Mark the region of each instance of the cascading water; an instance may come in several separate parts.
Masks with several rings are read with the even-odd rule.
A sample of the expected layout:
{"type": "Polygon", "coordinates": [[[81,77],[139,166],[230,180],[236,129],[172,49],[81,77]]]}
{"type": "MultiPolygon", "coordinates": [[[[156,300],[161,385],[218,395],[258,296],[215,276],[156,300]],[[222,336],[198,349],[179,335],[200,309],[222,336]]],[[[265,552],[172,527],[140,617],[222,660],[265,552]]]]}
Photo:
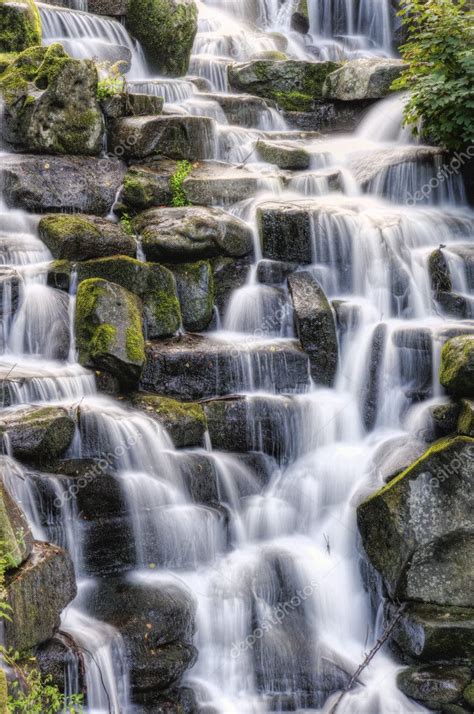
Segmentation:
{"type": "MultiPolygon", "coordinates": [[[[469,298],[469,279],[457,251],[472,235],[472,215],[464,208],[461,182],[454,176],[421,204],[406,205],[406,189],[415,194],[437,172],[437,160],[420,162],[399,121],[403,98],[393,98],[373,108],[354,137],[318,138],[285,133],[283,139],[311,153],[311,169],[288,176],[257,160],[254,150],[257,139],[280,140],[286,123],[274,112],[263,127],[259,111],[247,115],[245,126],[236,127],[224,118],[217,94],[227,91],[226,65],[279,47],[274,32],[287,36],[286,52],[295,57],[355,56],[390,52],[389,2],[309,1],[310,33],[305,39],[289,30],[294,1],[208,0],[199,4],[200,20],[189,74],[207,80],[206,99],[200,98],[194,78],[175,80],[149,77],[137,48],[119,22],[41,6],[45,42],[64,39],[82,56],[93,56],[97,43],[120,44],[133,52],[132,85],[135,91],[165,96],[165,109],[213,117],[218,123],[217,160],[248,163],[260,180],[255,197],[226,208],[256,229],[257,210],[266,204],[291,207],[306,214],[312,250],[306,269],[318,279],[336,309],[341,327],[340,364],[334,388],[315,388],[307,371],[302,382],[278,394],[276,372],[287,370],[286,363],[257,353],[262,344],[294,345],[293,315],[285,278],[269,280],[256,238],[256,260],[245,285],[234,293],[210,339],[241,346],[245,355],[236,357],[234,388],[242,394],[248,451],[265,453],[264,484],[237,456],[212,450],[178,454],[164,430],[147,417],[95,392],[94,377],[75,363],[72,353],[70,297],[45,286],[45,264],[51,256],[35,235],[35,220],[20,212],[2,210],[5,226],[0,245],[1,263],[9,272],[3,286],[1,375],[10,410],[29,403],[65,404],[75,413],[79,425],[68,458],[89,460],[108,452],[113,485],[125,500],[133,547],[128,565],[132,580],[158,586],[167,580],[192,593],[197,602],[197,665],[186,675],[202,706],[220,714],[263,714],[270,711],[306,710],[327,712],[381,630],[378,618],[374,623],[360,577],[355,505],[381,482],[373,467],[375,456],[386,444],[408,436],[414,422],[421,423],[419,400],[428,400],[435,394],[440,331],[460,329],[458,321],[441,318],[431,296],[427,256],[442,243],[456,292],[469,298]],[[184,455],[209,459],[216,476],[221,507],[197,505],[192,498],[184,455]],[[399,163],[385,163],[387,152],[403,155],[399,163]],[[331,190],[330,176],[337,176],[339,191],[331,190]],[[368,178],[366,163],[380,168],[368,178]]],[[[64,478],[24,472],[6,456],[6,481],[28,516],[36,537],[59,543],[70,550],[79,579],[79,596],[64,613],[61,629],[82,648],[87,684],[87,711],[131,714],[123,641],[115,628],[90,616],[87,603],[97,586],[91,554],[87,552],[88,527],[75,513],[75,503],[66,498],[64,478]]],[[[398,665],[382,650],[338,706],[338,714],[405,714],[425,711],[402,695],[394,683],[398,665]]],[[[72,692],[77,685],[79,666],[73,655],[68,682],[72,692]]]]}

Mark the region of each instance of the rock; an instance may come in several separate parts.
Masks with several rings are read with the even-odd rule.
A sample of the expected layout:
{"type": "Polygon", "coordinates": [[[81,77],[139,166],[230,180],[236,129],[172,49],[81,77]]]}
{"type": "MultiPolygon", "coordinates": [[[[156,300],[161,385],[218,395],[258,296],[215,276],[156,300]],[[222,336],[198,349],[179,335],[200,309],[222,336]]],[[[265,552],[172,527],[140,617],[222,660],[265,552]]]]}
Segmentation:
{"type": "MultiPolygon", "coordinates": [[[[357,181],[366,192],[374,192],[396,198],[400,201],[413,202],[413,197],[411,193],[403,193],[390,194],[387,187],[392,183],[390,179],[393,172],[398,171],[404,165],[414,164],[427,166],[435,175],[438,169],[439,161],[446,158],[446,154],[440,147],[420,146],[403,146],[385,149],[378,149],[369,152],[365,151],[355,152],[349,158],[349,165],[357,181]]],[[[403,185],[402,191],[406,190],[403,185]]]]}
{"type": "Polygon", "coordinates": [[[372,336],[372,340],[369,360],[366,369],[366,376],[365,383],[361,397],[361,403],[363,404],[362,419],[367,429],[372,429],[376,422],[379,404],[381,383],[383,376],[381,367],[387,336],[387,327],[385,323],[378,323],[374,329],[372,336]]]}
{"type": "Polygon", "coordinates": [[[309,168],[311,159],[310,155],[305,149],[294,144],[281,142],[271,142],[259,140],[256,145],[257,153],[260,159],[271,164],[277,165],[280,169],[289,170],[304,170],[309,168]]]}
{"type": "Polygon", "coordinates": [[[179,160],[199,161],[214,158],[214,138],[215,124],[213,118],[198,116],[176,115],[164,116],[137,116],[121,118],[114,121],[110,138],[112,152],[126,159],[139,159],[154,155],[179,160]]]}
{"type": "Polygon", "coordinates": [[[79,362],[85,366],[94,367],[105,370],[118,378],[121,383],[126,386],[134,383],[139,377],[145,358],[142,319],[142,307],[140,299],[119,285],[99,279],[91,278],[80,283],[77,293],[75,324],[79,362]]]}
{"type": "Polygon", "coordinates": [[[77,266],[78,282],[92,278],[100,278],[121,286],[141,298],[143,305],[143,312],[147,335],[151,339],[174,335],[181,326],[181,315],[175,281],[172,273],[165,267],[151,263],[147,263],[123,256],[118,256],[83,262],[77,266]]]}
{"type": "Polygon", "coordinates": [[[7,141],[24,150],[41,153],[88,155],[98,155],[103,147],[104,121],[96,95],[98,78],[96,67],[92,61],[71,59],[58,43],[45,47],[36,47],[26,50],[11,64],[0,78],[0,84],[5,100],[5,112],[3,135],[7,141]]]}
{"type": "Polygon", "coordinates": [[[295,10],[291,17],[291,28],[297,32],[299,32],[302,34],[307,34],[310,29],[310,23],[308,9],[308,0],[299,0],[295,10]]]}
{"type": "Polygon", "coordinates": [[[224,314],[234,291],[242,286],[246,283],[251,266],[251,261],[250,257],[239,259],[222,256],[212,260],[215,290],[215,302],[220,314],[224,314]]]}
{"type": "Polygon", "coordinates": [[[6,560],[6,570],[17,567],[28,557],[32,550],[33,544],[33,538],[25,516],[11,495],[7,487],[3,481],[3,474],[0,483],[0,556],[6,560]]]}
{"type": "MultiPolygon", "coordinates": [[[[222,164],[209,162],[201,165],[194,170],[190,174],[183,182],[183,188],[187,201],[195,205],[208,206],[214,205],[225,206],[251,198],[260,190],[264,184],[261,176],[245,168],[237,168],[222,164]]],[[[272,182],[275,177],[269,177],[272,182]]]]}
{"type": "Polygon", "coordinates": [[[117,94],[101,99],[101,107],[105,116],[110,119],[117,119],[128,116],[148,116],[159,115],[162,113],[164,101],[163,97],[138,93],[124,92],[126,93],[117,94]]]}
{"type": "Polygon", "coordinates": [[[150,343],[147,348],[147,361],[140,384],[144,390],[187,400],[194,400],[232,394],[249,388],[249,369],[253,372],[252,380],[254,389],[263,389],[275,392],[293,392],[306,387],[308,383],[308,366],[306,354],[293,342],[260,343],[256,341],[238,346],[233,343],[211,340],[195,335],[187,335],[177,339],[170,339],[156,343],[150,343]]]}
{"type": "Polygon", "coordinates": [[[425,453],[426,449],[426,443],[415,438],[406,438],[406,435],[401,437],[394,437],[383,443],[375,452],[372,462],[378,480],[388,482],[405,470],[425,453]]]}
{"type": "Polygon", "coordinates": [[[246,223],[218,208],[185,207],[183,208],[173,208],[151,209],[139,215],[134,222],[134,226],[141,236],[143,250],[148,260],[184,263],[222,255],[237,257],[249,255],[253,248],[252,232],[246,223]]]}
{"type": "Polygon", "coordinates": [[[343,101],[349,101],[369,99],[380,99],[390,94],[392,82],[408,67],[402,60],[379,58],[365,58],[348,61],[326,77],[322,93],[325,98],[343,101]]]}
{"type": "Polygon", "coordinates": [[[438,438],[452,434],[456,432],[461,410],[459,404],[450,402],[433,406],[431,410],[431,416],[434,423],[435,437],[438,438]]]}
{"type": "Polygon", "coordinates": [[[184,329],[193,332],[204,331],[209,325],[212,319],[214,311],[214,300],[215,290],[213,273],[209,261],[200,261],[171,267],[175,277],[180,304],[184,329]]]}
{"type": "Polygon", "coordinates": [[[136,243],[132,236],[125,233],[120,225],[104,219],[92,216],[70,215],[59,215],[55,214],[42,217],[39,224],[39,236],[52,253],[54,258],[75,261],[80,261],[119,254],[131,256],[136,255],[136,243]]]}
{"type": "Polygon", "coordinates": [[[466,244],[455,244],[449,246],[449,252],[462,261],[465,272],[467,283],[469,290],[474,290],[474,247],[468,243],[466,244]]]}
{"type": "Polygon", "coordinates": [[[439,377],[441,383],[449,393],[463,397],[474,397],[474,336],[470,335],[461,335],[448,340],[444,345],[441,354],[441,361],[439,377]]]}
{"type": "Polygon", "coordinates": [[[335,378],[338,362],[338,342],[334,317],[332,309],[321,287],[308,271],[292,273],[288,278],[288,285],[293,306],[296,331],[302,346],[309,357],[312,377],[316,384],[327,386],[331,386],[335,378]]]}
{"type": "Polygon", "coordinates": [[[474,449],[474,441],[466,437],[457,437],[436,442],[422,457],[385,487],[358,506],[357,515],[363,546],[369,560],[381,575],[390,597],[400,600],[413,600],[445,606],[471,607],[473,603],[472,594],[466,584],[466,563],[473,553],[474,538],[469,532],[473,525],[469,502],[469,494],[472,487],[472,470],[470,466],[474,449]]]}
{"type": "Polygon", "coordinates": [[[71,272],[72,268],[70,262],[66,260],[55,260],[50,265],[48,269],[47,282],[48,286],[69,293],[71,282],[71,272]]]}
{"type": "Polygon", "coordinates": [[[0,5],[0,35],[2,39],[2,52],[20,52],[32,46],[41,44],[42,35],[41,30],[41,21],[39,13],[34,0],[25,0],[17,1],[1,0],[0,5]]]}
{"type": "Polygon", "coordinates": [[[298,266],[296,263],[277,261],[266,259],[258,261],[257,272],[257,278],[260,283],[270,285],[282,285],[291,273],[295,272],[298,266]]]}
{"type": "Polygon", "coordinates": [[[78,212],[105,216],[110,210],[125,173],[125,166],[118,159],[100,159],[74,156],[60,157],[22,155],[9,155],[3,158],[0,173],[5,199],[9,207],[22,208],[29,211],[41,213],[50,212],[78,212]]]}
{"type": "MultiPolygon", "coordinates": [[[[77,643],[68,635],[58,632],[54,637],[36,648],[33,652],[36,661],[35,664],[44,679],[50,676],[52,685],[56,687],[61,692],[65,690],[66,680],[67,664],[74,657],[81,657],[80,645],[77,643]]],[[[86,684],[82,667],[78,667],[78,691],[85,691],[87,685],[86,684]]]]}
{"type": "Polygon", "coordinates": [[[235,125],[250,128],[254,128],[260,116],[265,115],[269,109],[269,104],[262,98],[247,94],[224,94],[204,92],[199,94],[199,98],[217,102],[222,109],[230,125],[235,125]]]}
{"type": "Polygon", "coordinates": [[[183,674],[196,661],[196,652],[191,643],[194,632],[195,605],[188,592],[171,583],[128,582],[118,578],[110,578],[102,581],[92,594],[88,606],[93,616],[116,627],[123,637],[129,661],[132,695],[135,700],[147,702],[148,697],[152,698],[154,690],[161,691],[179,682],[183,674]]]}
{"type": "Polygon", "coordinates": [[[170,179],[176,170],[176,163],[168,160],[154,160],[148,165],[139,165],[130,167],[124,179],[123,190],[120,199],[125,206],[137,212],[153,207],[171,205],[172,199],[172,191],[170,185],[170,179]]]}
{"type": "Polygon", "coordinates": [[[457,430],[459,434],[474,437],[474,400],[464,399],[461,402],[461,408],[457,425],[457,430]]]}
{"type": "Polygon", "coordinates": [[[76,596],[76,588],[73,564],[68,554],[62,548],[42,542],[35,542],[32,553],[22,566],[6,575],[7,602],[12,609],[11,620],[4,620],[5,646],[14,650],[26,651],[51,638],[59,625],[61,611],[76,596]]]}
{"type": "Polygon", "coordinates": [[[157,421],[166,429],[173,441],[176,448],[202,447],[204,443],[204,436],[207,429],[206,417],[202,405],[190,402],[181,402],[165,397],[142,393],[137,393],[131,396],[131,402],[134,408],[144,412],[157,421]]]}
{"type": "Polygon", "coordinates": [[[300,264],[313,262],[312,249],[311,220],[310,214],[305,206],[275,203],[261,203],[257,210],[257,217],[262,248],[264,258],[300,264]]]}
{"type": "Polygon", "coordinates": [[[196,503],[208,506],[212,506],[219,502],[219,493],[218,478],[215,463],[211,455],[201,452],[182,451],[177,453],[180,475],[192,501],[196,503]]]}
{"type": "Polygon", "coordinates": [[[429,269],[431,283],[431,287],[434,293],[437,294],[441,291],[445,291],[450,292],[452,289],[452,283],[448,265],[444,254],[441,249],[436,249],[429,257],[429,261],[428,265],[429,269]]]}
{"type": "Polygon", "coordinates": [[[21,407],[12,411],[3,413],[0,419],[0,431],[4,438],[8,438],[9,447],[15,458],[28,461],[44,461],[51,458],[57,458],[66,451],[72,440],[75,429],[75,424],[65,408],[50,406],[42,407],[21,407]]]}
{"type": "Polygon", "coordinates": [[[399,373],[402,384],[407,385],[406,397],[415,401],[431,397],[432,391],[433,356],[432,335],[430,329],[408,327],[399,329],[393,332],[391,340],[397,349],[398,355],[399,373]]]}
{"type": "Polygon", "coordinates": [[[442,313],[448,316],[458,319],[465,319],[470,318],[472,313],[473,301],[468,297],[452,292],[439,292],[436,297],[437,304],[440,308],[442,313]]]}
{"type": "Polygon", "coordinates": [[[88,0],[88,12],[99,15],[114,16],[126,16],[129,4],[128,0],[88,0]]]}
{"type": "Polygon", "coordinates": [[[438,709],[444,704],[454,703],[461,698],[463,690],[471,681],[471,673],[469,667],[435,665],[431,666],[420,665],[416,667],[412,667],[399,673],[397,677],[397,686],[405,695],[421,703],[431,709],[438,709]]]}
{"type": "Polygon", "coordinates": [[[339,68],[340,64],[333,62],[309,62],[298,60],[275,61],[271,60],[255,60],[247,63],[230,65],[228,71],[228,78],[232,89],[274,100],[283,109],[290,111],[311,111],[314,105],[314,100],[322,97],[323,85],[327,76],[339,68]]]}
{"type": "Polygon", "coordinates": [[[180,76],[186,74],[188,67],[191,50],[197,29],[197,21],[198,13],[194,0],[135,0],[133,4],[129,4],[126,16],[126,26],[129,31],[143,46],[147,59],[156,73],[174,76],[180,76]]]}
{"type": "Polygon", "coordinates": [[[474,708],[474,683],[470,683],[464,690],[463,693],[463,697],[467,704],[472,708],[474,708]]]}

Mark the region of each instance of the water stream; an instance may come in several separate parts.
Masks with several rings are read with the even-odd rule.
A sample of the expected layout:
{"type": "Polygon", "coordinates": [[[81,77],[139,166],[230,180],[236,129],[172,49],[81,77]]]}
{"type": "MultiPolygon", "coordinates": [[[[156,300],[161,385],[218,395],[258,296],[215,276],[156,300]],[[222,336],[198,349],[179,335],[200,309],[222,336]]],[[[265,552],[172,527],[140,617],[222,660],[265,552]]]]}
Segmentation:
{"type": "MultiPolygon", "coordinates": [[[[214,117],[218,130],[214,158],[236,163],[248,157],[248,165],[260,178],[261,189],[252,199],[225,208],[249,222],[256,235],[256,209],[266,203],[299,206],[308,219],[312,238],[310,270],[338,310],[341,359],[334,388],[315,387],[309,375],[304,385],[281,394],[272,385],[272,370],[286,368],[251,356],[265,339],[290,344],[295,339],[292,308],[285,282],[267,285],[261,278],[262,259],[257,239],[255,263],[244,286],[235,293],[210,339],[231,341],[247,350],[237,371],[235,391],[244,396],[248,437],[253,450],[267,453],[268,470],[264,487],[240,457],[209,448],[195,453],[212,461],[224,510],[194,503],[185,474],[186,453],[177,453],[167,433],[148,417],[96,392],[93,376],[76,363],[71,336],[72,297],[46,286],[46,268],[51,257],[36,235],[37,217],[2,207],[1,263],[3,288],[0,372],[8,384],[10,410],[26,404],[63,404],[81,416],[68,458],[96,458],[107,452],[116,485],[126,501],[131,524],[134,558],[129,578],[152,586],[173,581],[197,600],[197,663],[185,677],[207,714],[245,714],[291,711],[328,712],[337,694],[380,634],[380,616],[374,618],[361,576],[355,509],[363,497],[384,483],[376,464],[381,449],[416,438],[413,425],[438,393],[436,369],[444,333],[474,325],[442,316],[432,299],[427,260],[431,251],[444,245],[455,291],[471,300],[468,277],[457,250],[472,237],[472,213],[467,209],[460,177],[452,176],[418,204],[407,201],[436,174],[439,159],[418,161],[415,142],[401,127],[402,97],[376,104],[354,135],[314,138],[293,134],[275,109],[250,111],[246,127],[230,125],[218,102],[218,93],[227,92],[226,65],[281,47],[282,35],[288,54],[304,59],[391,53],[389,0],[309,1],[310,33],[303,37],[289,28],[293,0],[208,0],[199,3],[200,19],[188,78],[173,80],[150,76],[140,50],[119,22],[72,10],[40,7],[46,42],[67,40],[67,49],[79,56],[96,56],[99,43],[120,44],[132,52],[131,83],[137,91],[163,95],[169,111],[214,117]],[[259,162],[252,150],[257,137],[278,138],[283,132],[285,141],[303,146],[312,154],[312,169],[293,175],[289,184],[277,169],[259,162]],[[328,171],[340,173],[340,191],[329,191],[328,171]],[[264,417],[272,426],[271,446],[259,427],[264,417]],[[409,155],[412,159],[386,164],[386,154],[409,155]],[[197,90],[194,76],[207,80],[209,91],[197,90]],[[361,184],[366,165],[372,167],[372,180],[361,184]],[[370,369],[377,371],[369,390],[370,369]]],[[[27,514],[36,537],[65,545],[74,559],[80,593],[64,613],[61,628],[83,648],[89,713],[132,713],[123,645],[119,632],[89,616],[86,603],[98,582],[84,549],[86,534],[61,476],[48,476],[48,488],[38,490],[38,478],[6,455],[4,467],[9,484],[27,514]]],[[[425,711],[395,688],[398,666],[386,650],[380,652],[339,706],[337,714],[405,714],[425,711]]],[[[72,691],[77,686],[79,663],[72,657],[67,680],[72,691]]]]}

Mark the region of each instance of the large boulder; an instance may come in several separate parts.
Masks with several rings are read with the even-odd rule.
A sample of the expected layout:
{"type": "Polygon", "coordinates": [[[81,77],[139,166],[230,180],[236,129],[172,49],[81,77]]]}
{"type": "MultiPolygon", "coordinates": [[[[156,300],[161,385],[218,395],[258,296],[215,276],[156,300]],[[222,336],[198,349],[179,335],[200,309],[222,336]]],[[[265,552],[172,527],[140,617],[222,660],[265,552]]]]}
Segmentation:
{"type": "Polygon", "coordinates": [[[457,396],[466,397],[474,397],[474,336],[470,335],[460,335],[449,340],[444,344],[441,354],[440,376],[440,381],[447,391],[457,396]]]}
{"type": "Polygon", "coordinates": [[[309,357],[312,377],[317,385],[331,386],[335,378],[338,362],[338,344],[335,321],[332,308],[321,287],[309,272],[304,271],[291,274],[288,278],[288,284],[291,298],[293,305],[296,330],[302,346],[309,357]]]}
{"type": "Polygon", "coordinates": [[[55,214],[42,217],[39,224],[39,237],[48,247],[54,258],[75,261],[83,261],[93,258],[99,258],[118,254],[130,256],[136,256],[136,243],[133,237],[127,234],[120,225],[104,219],[92,216],[76,215],[59,215],[55,214]]]}
{"type": "Polygon", "coordinates": [[[213,272],[209,261],[198,261],[193,263],[171,266],[175,277],[182,315],[183,326],[187,331],[198,332],[206,329],[211,322],[214,312],[215,289],[213,272]]]}
{"type": "Polygon", "coordinates": [[[143,393],[137,393],[131,396],[131,402],[134,408],[142,411],[162,425],[171,437],[176,448],[186,448],[203,446],[205,433],[207,428],[206,416],[201,405],[197,403],[177,401],[166,397],[143,393]]]}
{"type": "Polygon", "coordinates": [[[402,60],[377,58],[370,59],[365,58],[348,61],[326,77],[323,89],[323,96],[328,99],[348,101],[383,98],[390,93],[393,81],[398,78],[407,65],[402,60]]]}
{"type": "Polygon", "coordinates": [[[441,606],[474,607],[474,600],[468,581],[468,564],[474,555],[474,535],[471,498],[473,474],[472,459],[474,452],[474,440],[467,437],[457,437],[437,442],[415,463],[358,507],[357,516],[364,549],[369,561],[381,575],[386,589],[390,596],[399,600],[412,600],[441,606]]]}
{"type": "Polygon", "coordinates": [[[118,189],[122,183],[126,168],[124,164],[117,159],[100,159],[89,157],[68,156],[61,157],[22,155],[9,155],[2,159],[0,167],[0,178],[6,203],[10,207],[22,208],[29,211],[41,213],[50,211],[77,212],[99,215],[108,214],[114,202],[118,189]]]}
{"type": "Polygon", "coordinates": [[[79,362],[85,366],[103,369],[117,377],[124,386],[134,383],[139,377],[145,358],[142,319],[142,306],[139,298],[119,285],[104,280],[92,278],[80,283],[77,294],[75,321],[79,362]]]}
{"type": "Polygon", "coordinates": [[[0,0],[0,31],[1,43],[0,50],[2,53],[7,52],[20,52],[32,46],[41,44],[41,22],[39,13],[34,0],[0,0]]]}
{"type": "Polygon", "coordinates": [[[0,422],[0,432],[3,438],[7,438],[11,452],[16,458],[28,461],[43,461],[57,457],[64,453],[71,443],[75,429],[75,423],[65,408],[50,406],[42,407],[22,407],[13,411],[3,413],[0,422]]]}
{"type": "Polygon", "coordinates": [[[253,248],[252,234],[247,224],[219,208],[185,207],[175,208],[152,209],[140,214],[133,222],[142,239],[142,248],[148,260],[184,263],[222,255],[236,257],[249,255],[253,248]]]}
{"type": "Polygon", "coordinates": [[[47,47],[36,47],[23,51],[0,77],[0,85],[5,101],[5,115],[3,127],[3,134],[6,140],[24,150],[42,153],[88,155],[98,155],[103,147],[104,119],[96,96],[98,78],[97,69],[92,61],[71,59],[58,43],[47,47]]]}
{"type": "Polygon", "coordinates": [[[100,278],[121,286],[141,298],[143,306],[143,314],[147,337],[153,339],[174,335],[181,326],[181,315],[175,280],[172,273],[166,268],[160,265],[152,263],[147,263],[125,256],[118,256],[86,261],[77,266],[78,282],[92,278],[100,278]]]}
{"type": "Polygon", "coordinates": [[[42,542],[36,542],[32,552],[26,561],[17,569],[7,574],[5,582],[7,593],[6,601],[11,608],[11,619],[4,619],[4,634],[6,646],[18,651],[26,651],[51,638],[59,624],[61,611],[76,596],[76,587],[73,564],[68,554],[59,547],[42,542]]]}
{"type": "Polygon", "coordinates": [[[187,73],[190,54],[197,28],[198,11],[194,0],[130,0],[126,16],[126,26],[130,33],[139,40],[144,49],[149,62],[156,73],[174,76],[181,76],[187,73]]]}
{"type": "Polygon", "coordinates": [[[310,62],[298,60],[286,60],[282,61],[268,60],[256,60],[241,64],[229,65],[228,78],[232,89],[274,100],[283,109],[290,111],[312,111],[316,99],[322,98],[323,85],[327,76],[339,68],[340,64],[331,61],[317,62],[310,62]]]}

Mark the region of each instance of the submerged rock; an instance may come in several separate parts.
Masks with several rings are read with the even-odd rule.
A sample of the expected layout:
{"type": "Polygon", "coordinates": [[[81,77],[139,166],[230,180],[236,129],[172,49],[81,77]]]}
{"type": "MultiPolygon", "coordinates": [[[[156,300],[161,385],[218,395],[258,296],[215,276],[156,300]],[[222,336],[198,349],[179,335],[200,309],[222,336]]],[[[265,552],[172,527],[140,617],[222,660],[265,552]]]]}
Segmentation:
{"type": "Polygon", "coordinates": [[[192,47],[197,28],[198,11],[194,0],[134,0],[133,4],[129,2],[126,17],[126,26],[130,33],[140,42],[143,47],[148,61],[156,73],[174,76],[183,76],[187,71],[192,47]]]}
{"type": "Polygon", "coordinates": [[[118,256],[82,262],[77,267],[78,282],[92,278],[100,278],[121,286],[141,298],[147,337],[151,339],[174,335],[181,326],[181,315],[176,286],[173,274],[166,268],[160,265],[152,263],[147,263],[124,256],[118,256]]]}
{"type": "Polygon", "coordinates": [[[34,0],[24,0],[12,2],[1,0],[0,5],[0,34],[2,43],[1,52],[20,52],[32,46],[40,45],[42,36],[40,15],[34,0]]]}
{"type": "Polygon", "coordinates": [[[347,101],[370,99],[380,99],[390,94],[392,82],[398,78],[407,65],[401,60],[380,58],[362,58],[348,61],[327,76],[324,83],[323,94],[324,98],[347,101]]]}
{"type": "Polygon", "coordinates": [[[47,459],[56,458],[65,452],[72,440],[75,429],[75,423],[65,408],[52,406],[43,406],[39,407],[23,407],[3,414],[0,419],[0,432],[8,441],[12,454],[20,460],[33,461],[43,461],[47,459]]]}
{"type": "Polygon", "coordinates": [[[237,257],[249,255],[253,249],[252,233],[247,224],[243,221],[218,208],[185,207],[183,208],[174,208],[152,209],[141,214],[135,219],[134,224],[142,239],[142,248],[148,260],[184,263],[222,255],[237,257]]]}
{"type": "Polygon", "coordinates": [[[89,157],[68,156],[62,157],[23,155],[9,155],[1,160],[0,177],[6,202],[9,207],[22,208],[29,211],[41,213],[58,211],[105,215],[110,211],[126,170],[125,165],[117,159],[100,159],[89,157]]]}
{"type": "Polygon", "coordinates": [[[190,448],[204,445],[204,436],[207,428],[206,417],[202,406],[197,403],[177,401],[166,397],[143,393],[138,393],[131,396],[131,402],[134,408],[142,411],[162,425],[170,435],[176,448],[190,448]]]}
{"type": "Polygon", "coordinates": [[[45,47],[35,47],[25,51],[14,61],[0,77],[0,85],[5,100],[4,139],[26,151],[57,154],[98,155],[102,147],[104,131],[104,119],[96,96],[98,79],[97,70],[92,61],[71,59],[58,43],[45,47]]]}
{"type": "Polygon", "coordinates": [[[137,296],[117,284],[98,279],[88,279],[80,283],[77,293],[75,324],[79,361],[82,365],[102,369],[116,376],[124,387],[132,384],[138,379],[145,360],[141,302],[137,296]]]}
{"type": "Polygon", "coordinates": [[[474,336],[470,335],[461,335],[448,340],[443,347],[441,354],[440,376],[440,381],[447,391],[457,396],[474,397],[474,336]]]}
{"type": "Polygon", "coordinates": [[[331,386],[335,378],[338,362],[338,343],[334,316],[332,308],[321,287],[308,271],[292,273],[288,278],[288,284],[291,298],[293,305],[296,330],[302,346],[309,357],[310,362],[311,374],[316,384],[327,386],[331,386]]]}
{"type": "Polygon", "coordinates": [[[72,561],[66,551],[56,546],[42,542],[35,542],[33,551],[23,565],[6,576],[7,602],[12,610],[10,619],[4,621],[5,645],[15,650],[26,651],[51,638],[60,623],[61,610],[76,596],[76,585],[72,561]]]}
{"type": "Polygon", "coordinates": [[[124,232],[120,225],[98,217],[83,215],[50,215],[42,218],[39,224],[39,237],[48,247],[54,258],[75,261],[81,261],[119,254],[130,256],[134,256],[136,252],[136,244],[133,237],[124,232]]]}

